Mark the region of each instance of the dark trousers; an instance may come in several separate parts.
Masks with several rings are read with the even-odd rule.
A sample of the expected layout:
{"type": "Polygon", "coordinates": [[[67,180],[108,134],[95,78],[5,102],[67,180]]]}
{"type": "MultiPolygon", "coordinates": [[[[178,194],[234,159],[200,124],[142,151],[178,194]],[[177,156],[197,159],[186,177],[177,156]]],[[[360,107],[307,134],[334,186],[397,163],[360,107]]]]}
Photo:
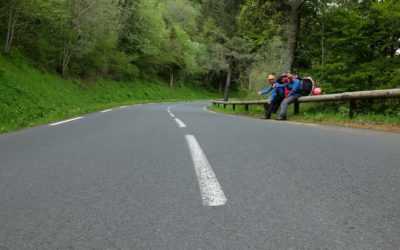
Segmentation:
{"type": "Polygon", "coordinates": [[[290,96],[283,100],[280,107],[279,119],[280,118],[285,118],[287,117],[287,113],[289,105],[295,102],[296,102],[299,97],[300,96],[290,96]]]}
{"type": "Polygon", "coordinates": [[[265,110],[265,118],[267,119],[271,119],[271,117],[272,113],[276,113],[283,100],[283,98],[278,98],[278,97],[271,101],[268,107],[266,105],[265,110]]]}

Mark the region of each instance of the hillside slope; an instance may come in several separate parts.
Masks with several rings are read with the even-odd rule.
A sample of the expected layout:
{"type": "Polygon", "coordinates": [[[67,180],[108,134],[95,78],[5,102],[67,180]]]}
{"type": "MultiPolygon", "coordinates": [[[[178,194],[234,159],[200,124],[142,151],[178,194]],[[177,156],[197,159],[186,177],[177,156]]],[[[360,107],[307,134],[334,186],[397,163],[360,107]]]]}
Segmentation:
{"type": "Polygon", "coordinates": [[[99,81],[95,83],[84,83],[77,80],[65,80],[56,75],[42,72],[22,61],[15,62],[0,56],[0,58],[0,133],[37,125],[107,108],[119,105],[160,101],[190,100],[211,98],[215,97],[215,94],[199,88],[189,87],[182,87],[171,89],[165,84],[159,81],[149,81],[139,80],[132,82],[117,82],[105,80],[99,81]]]}

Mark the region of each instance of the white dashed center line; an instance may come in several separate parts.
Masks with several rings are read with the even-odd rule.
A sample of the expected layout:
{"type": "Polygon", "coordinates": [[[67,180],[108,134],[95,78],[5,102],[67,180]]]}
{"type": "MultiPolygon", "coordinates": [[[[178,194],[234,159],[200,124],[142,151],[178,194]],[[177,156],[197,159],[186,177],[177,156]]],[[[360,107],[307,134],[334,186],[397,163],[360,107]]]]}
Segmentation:
{"type": "Polygon", "coordinates": [[[50,124],[50,126],[56,126],[67,123],[82,119],[84,118],[82,117],[76,117],[78,118],[74,118],[63,121],[58,122],[50,124]]]}
{"type": "Polygon", "coordinates": [[[167,110],[168,114],[172,117],[177,124],[179,128],[185,128],[187,127],[185,123],[174,115],[171,111],[171,107],[168,107],[167,110]]]}
{"type": "Polygon", "coordinates": [[[169,115],[173,118],[175,118],[175,116],[171,111],[171,107],[168,107],[167,111],[169,115]]]}
{"type": "Polygon", "coordinates": [[[177,123],[180,128],[186,128],[187,127],[185,123],[179,119],[177,118],[174,119],[176,123],[177,123]]]}
{"type": "Polygon", "coordinates": [[[189,147],[194,165],[195,170],[198,180],[200,190],[202,198],[202,202],[204,206],[221,206],[226,205],[227,199],[215,174],[206,156],[198,142],[196,138],[192,135],[186,135],[186,139],[189,147]]]}

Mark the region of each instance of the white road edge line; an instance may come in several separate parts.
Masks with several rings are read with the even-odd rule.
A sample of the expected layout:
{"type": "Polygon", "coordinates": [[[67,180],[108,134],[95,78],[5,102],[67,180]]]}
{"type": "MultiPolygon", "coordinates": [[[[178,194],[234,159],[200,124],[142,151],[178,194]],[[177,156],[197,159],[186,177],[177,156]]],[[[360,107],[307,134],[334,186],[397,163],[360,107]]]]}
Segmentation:
{"type": "Polygon", "coordinates": [[[203,109],[205,112],[214,113],[212,114],[217,114],[217,113],[211,110],[209,110],[207,106],[204,106],[203,109]]]}
{"type": "Polygon", "coordinates": [[[129,106],[121,106],[118,108],[123,109],[124,109],[128,107],[129,106]]]}
{"type": "Polygon", "coordinates": [[[180,128],[186,128],[187,127],[185,123],[181,120],[177,118],[174,119],[176,123],[177,123],[180,128]]]}
{"type": "Polygon", "coordinates": [[[106,113],[112,111],[114,109],[109,109],[101,111],[101,113],[106,113]]]}
{"type": "Polygon", "coordinates": [[[190,150],[196,174],[198,179],[199,186],[202,198],[202,202],[204,206],[208,206],[213,207],[226,205],[227,199],[215,174],[206,156],[198,142],[196,138],[192,135],[185,135],[190,150]]]}
{"type": "Polygon", "coordinates": [[[83,117],[78,117],[74,118],[58,122],[50,124],[50,126],[56,126],[67,123],[78,120],[85,118],[83,117]]]}

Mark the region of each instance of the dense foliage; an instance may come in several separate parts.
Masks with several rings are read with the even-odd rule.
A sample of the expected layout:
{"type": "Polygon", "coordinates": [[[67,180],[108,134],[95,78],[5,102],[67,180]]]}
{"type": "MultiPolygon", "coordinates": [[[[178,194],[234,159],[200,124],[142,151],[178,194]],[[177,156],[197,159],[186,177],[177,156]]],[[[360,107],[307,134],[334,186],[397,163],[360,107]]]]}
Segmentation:
{"type": "Polygon", "coordinates": [[[399,86],[400,74],[399,40],[400,36],[400,2],[395,0],[186,0],[0,0],[0,34],[3,39],[3,53],[12,56],[22,55],[40,68],[67,77],[91,79],[106,78],[121,81],[157,77],[169,82],[171,87],[188,82],[195,82],[222,90],[224,86],[253,90],[263,83],[266,73],[273,72],[294,71],[311,74],[320,81],[329,92],[390,87],[399,86]]]}
{"type": "Polygon", "coordinates": [[[400,49],[400,2],[395,0],[287,0],[283,1],[271,0],[247,0],[242,9],[240,17],[240,23],[244,36],[249,37],[259,49],[258,51],[267,51],[267,58],[258,65],[253,65],[257,81],[262,80],[256,76],[263,75],[265,71],[281,71],[290,56],[287,52],[293,37],[296,41],[292,70],[305,74],[311,74],[323,84],[327,92],[335,92],[395,87],[399,87],[400,70],[400,49]],[[299,8],[293,9],[290,4],[302,2],[299,8]],[[292,25],[298,25],[297,35],[293,31],[292,25]],[[292,24],[294,18],[297,18],[296,24],[292,24]]]}

